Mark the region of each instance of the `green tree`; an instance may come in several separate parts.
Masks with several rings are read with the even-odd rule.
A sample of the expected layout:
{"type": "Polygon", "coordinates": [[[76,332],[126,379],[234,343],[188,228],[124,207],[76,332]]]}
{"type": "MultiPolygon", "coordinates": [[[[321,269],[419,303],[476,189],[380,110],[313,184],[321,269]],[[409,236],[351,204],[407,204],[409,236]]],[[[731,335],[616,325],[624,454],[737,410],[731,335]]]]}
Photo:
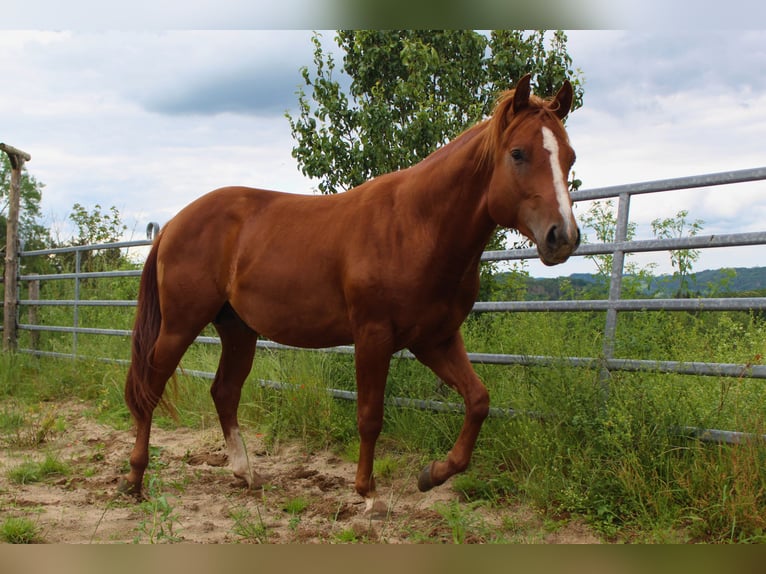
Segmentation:
{"type": "MultiPolygon", "coordinates": [[[[21,172],[20,193],[19,238],[24,245],[26,249],[33,249],[42,248],[47,245],[50,240],[48,231],[39,221],[41,214],[40,206],[44,184],[28,173],[25,166],[21,172]]],[[[7,154],[0,152],[0,245],[5,246],[8,210],[10,198],[9,194],[12,168],[7,154]]]]}
{"type": "MultiPolygon", "coordinates": [[[[101,204],[95,204],[90,211],[79,203],[75,203],[68,217],[75,225],[76,233],[67,245],[76,246],[103,244],[119,242],[127,226],[123,224],[119,212],[115,206],[110,207],[108,211],[102,211],[101,204]]],[[[120,250],[112,248],[103,250],[83,251],[81,257],[81,271],[91,271],[112,269],[124,259],[120,250]]]]}
{"type": "Polygon", "coordinates": [[[567,36],[562,32],[496,30],[487,36],[471,30],[340,30],[334,40],[344,52],[341,78],[336,77],[336,64],[332,54],[323,48],[320,34],[314,33],[314,70],[305,67],[300,71],[311,96],[302,89],[298,92],[299,114],[295,117],[287,114],[295,144],[292,152],[304,174],[318,180],[318,190],[324,194],[344,191],[380,174],[407,167],[423,159],[437,148],[489,114],[498,95],[526,73],[532,73],[535,93],[553,95],[566,77],[575,85],[575,109],[581,105],[583,92],[580,72],[573,71],[571,59],[566,50],[567,36]]]}
{"type": "MultiPolygon", "coordinates": [[[[20,208],[18,230],[18,236],[19,242],[25,250],[43,249],[51,244],[50,231],[40,223],[42,191],[45,186],[33,176],[23,167],[21,172],[20,191],[20,208]]],[[[5,256],[7,229],[7,221],[10,199],[9,195],[12,169],[7,154],[0,152],[0,256],[0,276],[4,276],[5,268],[5,256]]],[[[48,261],[43,258],[25,259],[22,269],[24,273],[43,273],[49,271],[48,261]]]]}
{"type": "Polygon", "coordinates": [[[120,242],[123,233],[128,227],[122,223],[120,213],[115,206],[110,207],[108,212],[102,212],[101,204],[95,204],[90,213],[81,203],[75,203],[68,218],[75,224],[77,234],[71,241],[71,245],[77,246],[120,242]]]}
{"type": "MultiPolygon", "coordinates": [[[[540,96],[553,96],[565,79],[569,79],[575,87],[574,109],[581,107],[583,94],[581,72],[572,70],[572,61],[566,50],[567,37],[564,32],[494,30],[487,35],[469,30],[340,30],[334,39],[344,53],[341,73],[337,74],[335,58],[323,46],[320,34],[314,33],[314,70],[304,66],[301,71],[309,95],[303,88],[298,91],[299,110],[296,117],[286,113],[295,143],[292,152],[303,174],[316,180],[318,189],[323,195],[345,191],[379,175],[413,165],[478,121],[489,115],[498,96],[526,73],[533,74],[533,90],[540,96]]],[[[505,233],[499,230],[487,249],[502,249],[505,244],[505,233]]],[[[481,299],[491,298],[492,282],[483,280],[481,299]]],[[[485,264],[482,272],[484,280],[494,270],[493,264],[485,264]]]]}
{"type": "MultiPolygon", "coordinates": [[[[579,218],[581,224],[584,230],[590,229],[594,232],[597,243],[613,243],[616,239],[615,235],[617,224],[616,209],[612,200],[593,202],[586,213],[579,218]]],[[[623,283],[622,290],[625,295],[632,297],[639,296],[645,290],[651,279],[654,264],[650,264],[643,268],[639,267],[635,262],[629,260],[632,254],[626,252],[623,270],[623,283]]],[[[612,253],[602,254],[586,255],[585,258],[591,260],[596,266],[597,287],[592,294],[603,297],[608,291],[612,268],[613,257],[612,253]]],[[[633,222],[629,222],[626,231],[626,240],[631,241],[635,236],[637,225],[633,222]]],[[[590,243],[589,233],[583,232],[583,243],[590,243]]]]}
{"type": "MultiPolygon", "coordinates": [[[[692,221],[687,220],[689,210],[680,210],[675,217],[665,218],[657,218],[651,222],[652,231],[657,238],[664,239],[670,239],[696,236],[703,229],[704,221],[700,219],[692,221]]],[[[675,296],[680,298],[690,296],[689,280],[694,264],[699,259],[700,251],[692,249],[670,250],[670,258],[674,271],[674,277],[678,279],[678,287],[675,296]]]]}

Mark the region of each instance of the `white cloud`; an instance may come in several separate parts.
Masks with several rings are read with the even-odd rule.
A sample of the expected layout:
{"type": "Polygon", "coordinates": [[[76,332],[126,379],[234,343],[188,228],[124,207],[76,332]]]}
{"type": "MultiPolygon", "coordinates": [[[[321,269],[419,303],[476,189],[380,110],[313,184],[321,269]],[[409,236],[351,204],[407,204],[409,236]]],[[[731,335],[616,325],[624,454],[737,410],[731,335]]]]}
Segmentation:
{"type": "MultiPolygon", "coordinates": [[[[309,192],[311,185],[300,173],[290,153],[293,144],[283,112],[298,101],[293,92],[301,81],[299,67],[311,64],[312,48],[309,31],[151,31],[41,32],[0,31],[0,68],[6,81],[0,113],[0,140],[32,153],[28,169],[45,184],[43,209],[51,218],[61,220],[74,203],[114,205],[142,231],[147,220],[165,221],[193,198],[217,186],[237,183],[300,192],[309,192]]],[[[762,139],[766,129],[766,76],[758,72],[766,67],[766,32],[754,31],[741,34],[688,32],[576,31],[568,33],[573,65],[584,69],[585,106],[570,117],[568,128],[579,159],[574,169],[586,188],[761,166],[764,162],[762,139]]],[[[662,216],[669,216],[685,206],[712,231],[761,230],[766,212],[766,183],[731,192],[724,188],[668,194],[662,198],[662,216]]],[[[657,199],[636,199],[630,212],[644,228],[658,213],[657,199]]],[[[562,267],[540,269],[542,274],[567,274],[580,269],[575,261],[562,267]]],[[[332,33],[325,33],[325,46],[332,50],[332,33]]]]}
{"type": "Polygon", "coordinates": [[[134,0],[122,3],[105,3],[92,0],[69,0],[65,3],[49,0],[27,0],[22,3],[11,2],[3,6],[3,26],[19,29],[71,29],[81,31],[103,30],[196,29],[296,28],[314,26],[320,21],[327,19],[326,9],[334,4],[332,0],[281,0],[277,2],[262,0],[190,0],[178,1],[134,0]]]}
{"type": "MultiPolygon", "coordinates": [[[[568,127],[578,155],[575,170],[587,188],[756,167],[764,164],[762,136],[766,131],[766,92],[754,90],[738,70],[749,68],[750,73],[766,64],[763,51],[740,52],[735,65],[725,67],[719,51],[733,58],[732,51],[707,41],[723,39],[727,34],[689,34],[676,39],[669,34],[645,33],[588,34],[574,33],[572,52],[575,64],[584,66],[586,79],[585,107],[571,116],[568,127]],[[719,54],[710,60],[704,69],[704,58],[711,53],[719,54]],[[578,62],[578,44],[582,48],[583,62],[578,62]],[[708,80],[712,77],[718,78],[714,84],[708,80]]],[[[766,193],[758,198],[726,198],[726,212],[744,214],[753,207],[750,200],[766,203],[766,193]]],[[[712,206],[722,203],[721,196],[712,191],[702,191],[702,201],[693,203],[712,206]]],[[[747,46],[754,45],[756,37],[766,41],[766,33],[753,33],[738,41],[747,46]]],[[[632,213],[640,221],[649,221],[653,207],[649,206],[644,213],[638,206],[632,213]]],[[[674,206],[678,194],[668,194],[662,201],[674,206]]],[[[707,209],[703,215],[715,217],[715,209],[707,209]]]]}
{"type": "MultiPolygon", "coordinates": [[[[311,53],[310,32],[167,32],[29,33],[0,31],[0,64],[15,80],[0,112],[0,139],[32,153],[28,168],[45,186],[42,211],[52,220],[62,221],[74,202],[117,206],[126,218],[165,220],[198,195],[224,184],[245,184],[302,192],[311,191],[290,155],[292,143],[284,111],[295,101],[294,88],[285,89],[292,71],[295,86],[300,80],[299,67],[311,53]],[[253,105],[239,114],[226,113],[226,107],[199,100],[199,109],[189,109],[187,104],[201,85],[214,83],[221,69],[236,80],[238,68],[245,77],[281,94],[282,103],[259,103],[257,88],[243,81],[238,99],[246,101],[252,88],[253,105]],[[165,100],[168,113],[153,109],[152,103],[165,100]],[[178,114],[172,107],[174,99],[188,107],[178,114]]],[[[221,85],[223,91],[232,90],[232,82],[221,85]]]]}
{"type": "Polygon", "coordinates": [[[19,36],[23,41],[11,52],[0,56],[3,67],[12,67],[16,84],[15,101],[26,104],[30,114],[63,113],[68,104],[75,115],[95,105],[118,101],[122,105],[138,105],[159,113],[211,113],[233,111],[245,113],[280,114],[297,102],[293,94],[302,82],[299,67],[311,61],[310,33],[303,31],[242,31],[111,32],[20,35],[16,33],[0,32],[0,39],[9,34],[13,39],[0,40],[0,45],[11,45],[19,36]]]}

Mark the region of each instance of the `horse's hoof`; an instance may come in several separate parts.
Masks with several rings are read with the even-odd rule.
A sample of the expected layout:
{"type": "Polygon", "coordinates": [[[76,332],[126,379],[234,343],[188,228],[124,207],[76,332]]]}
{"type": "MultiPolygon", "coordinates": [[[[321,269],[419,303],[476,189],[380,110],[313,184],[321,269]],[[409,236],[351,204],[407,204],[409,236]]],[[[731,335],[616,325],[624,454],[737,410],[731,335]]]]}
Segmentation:
{"type": "Polygon", "coordinates": [[[261,490],[268,482],[268,480],[255,472],[251,472],[246,475],[242,474],[234,474],[234,481],[231,485],[240,487],[249,490],[261,490]]]}
{"type": "Polygon", "coordinates": [[[428,491],[434,487],[431,477],[431,468],[432,464],[429,464],[422,470],[419,476],[418,481],[418,487],[419,491],[424,492],[428,491]]]}
{"type": "Polygon", "coordinates": [[[122,477],[118,485],[117,490],[119,494],[128,495],[136,497],[140,497],[141,493],[141,488],[137,485],[130,482],[124,477],[122,477]]]}

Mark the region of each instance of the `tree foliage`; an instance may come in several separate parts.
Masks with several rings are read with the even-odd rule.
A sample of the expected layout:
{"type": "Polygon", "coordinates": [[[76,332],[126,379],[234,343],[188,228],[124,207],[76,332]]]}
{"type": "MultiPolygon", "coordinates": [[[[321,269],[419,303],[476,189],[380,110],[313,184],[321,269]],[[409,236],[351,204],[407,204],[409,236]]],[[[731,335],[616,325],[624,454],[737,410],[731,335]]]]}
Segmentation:
{"type": "MultiPolygon", "coordinates": [[[[583,229],[590,229],[594,231],[597,243],[612,243],[616,241],[617,216],[613,200],[593,202],[586,213],[579,218],[583,229]]],[[[597,266],[597,276],[607,282],[611,274],[613,257],[611,253],[606,254],[586,255],[585,258],[590,260],[597,266]]],[[[636,227],[635,222],[630,222],[627,227],[626,240],[630,241],[635,237],[636,227]]],[[[588,244],[589,238],[586,232],[583,236],[583,242],[588,244]]],[[[633,254],[627,253],[626,259],[633,254]]]]}
{"type": "MultiPolygon", "coordinates": [[[[320,34],[315,33],[312,39],[314,46],[313,70],[303,66],[301,71],[306,87],[298,92],[299,111],[296,117],[287,114],[295,144],[292,151],[303,174],[316,180],[319,193],[330,194],[345,191],[379,175],[411,166],[491,113],[498,96],[524,75],[531,72],[534,93],[544,97],[554,95],[565,79],[570,79],[575,89],[574,110],[582,105],[583,91],[581,73],[572,69],[572,61],[566,50],[567,37],[564,32],[493,30],[488,35],[468,30],[340,30],[334,39],[344,55],[339,71],[332,52],[324,48],[320,34]]],[[[482,300],[490,299],[493,282],[485,280],[495,271],[495,263],[482,264],[482,300]]],[[[506,231],[497,230],[487,249],[503,249],[506,242],[506,231]]],[[[518,237],[513,246],[524,246],[527,242],[518,237]]]]}
{"type": "MultiPolygon", "coordinates": [[[[41,199],[45,185],[28,172],[26,166],[22,169],[20,185],[19,240],[25,251],[61,247],[118,242],[127,228],[123,223],[117,208],[113,206],[104,211],[98,203],[89,210],[78,202],[74,204],[68,218],[75,227],[73,236],[64,240],[55,238],[52,230],[42,223],[41,199]]],[[[12,169],[7,154],[0,153],[0,252],[4,251],[5,247],[10,185],[12,169]]],[[[41,256],[23,259],[23,273],[49,273],[66,270],[74,271],[74,256],[69,254],[53,257],[41,256]]],[[[108,269],[122,263],[123,258],[119,249],[108,249],[95,252],[83,252],[81,266],[83,270],[108,269]]]]}
{"type": "MultiPolygon", "coordinates": [[[[688,210],[679,210],[675,217],[663,218],[657,218],[650,223],[655,236],[661,239],[677,239],[696,236],[703,229],[704,221],[698,218],[692,221],[687,220],[688,210]]],[[[670,260],[674,270],[674,276],[680,281],[676,297],[690,297],[689,282],[694,264],[699,258],[701,250],[689,249],[670,250],[670,260]]]]}
{"type": "Polygon", "coordinates": [[[74,223],[77,229],[77,235],[71,239],[71,245],[85,245],[111,243],[120,241],[123,233],[128,227],[122,223],[120,214],[115,206],[110,207],[108,213],[102,212],[101,204],[96,204],[90,211],[79,203],[75,203],[69,216],[70,221],[74,223]]]}
{"type": "MultiPolygon", "coordinates": [[[[49,231],[40,223],[42,191],[45,186],[27,171],[26,166],[21,171],[20,194],[19,238],[27,249],[41,248],[49,242],[49,231]]],[[[12,170],[9,157],[4,153],[0,153],[0,244],[5,245],[8,212],[10,200],[9,194],[12,170]]]]}
{"type": "Polygon", "coordinates": [[[344,54],[339,75],[332,52],[324,50],[320,34],[314,33],[314,69],[302,68],[302,75],[309,94],[303,89],[298,92],[299,114],[295,117],[287,114],[295,144],[292,152],[304,174],[318,181],[318,191],[326,194],[344,191],[378,175],[413,165],[470,126],[490,114],[496,97],[526,73],[533,73],[533,91],[542,96],[553,95],[566,77],[575,85],[575,109],[581,105],[583,92],[580,74],[572,69],[572,61],[566,50],[567,36],[562,32],[496,30],[487,35],[468,30],[340,30],[334,39],[344,54]]]}
{"type": "MultiPolygon", "coordinates": [[[[123,224],[119,212],[115,206],[111,206],[107,212],[102,211],[101,204],[95,204],[90,211],[79,203],[75,203],[68,218],[76,225],[76,233],[68,243],[73,246],[92,245],[121,242],[123,233],[128,227],[123,224]]],[[[86,271],[96,271],[114,269],[121,263],[124,258],[120,249],[107,249],[83,251],[81,255],[81,270],[86,271]]]]}
{"type": "MultiPolygon", "coordinates": [[[[595,243],[611,243],[616,242],[617,210],[612,199],[603,201],[594,201],[590,206],[587,212],[579,218],[583,231],[583,243],[591,243],[589,235],[586,230],[590,229],[595,233],[595,243]]],[[[651,279],[652,273],[656,265],[652,263],[647,264],[643,267],[630,260],[632,253],[625,253],[623,265],[623,279],[622,290],[626,295],[635,297],[641,294],[651,279]]],[[[589,291],[593,296],[602,297],[608,294],[613,264],[613,253],[608,253],[583,256],[595,264],[597,271],[595,275],[596,285],[589,291]]],[[[631,241],[635,238],[637,226],[635,222],[628,222],[625,240],[631,241]]]]}

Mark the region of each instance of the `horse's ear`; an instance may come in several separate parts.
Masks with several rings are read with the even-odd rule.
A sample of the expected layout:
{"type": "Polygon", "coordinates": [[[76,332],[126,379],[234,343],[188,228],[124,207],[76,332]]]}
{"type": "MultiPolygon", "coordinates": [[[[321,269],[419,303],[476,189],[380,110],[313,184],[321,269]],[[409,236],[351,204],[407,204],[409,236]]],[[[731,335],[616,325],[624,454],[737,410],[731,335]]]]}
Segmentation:
{"type": "Polygon", "coordinates": [[[555,107],[554,112],[562,121],[567,116],[571,109],[573,101],[573,89],[572,85],[568,80],[564,80],[564,82],[554,99],[557,105],[555,107]]]}
{"type": "Polygon", "coordinates": [[[531,90],[530,86],[531,76],[530,74],[526,74],[518,81],[514,91],[513,102],[513,112],[517,113],[527,107],[529,103],[530,94],[531,90]]]}

